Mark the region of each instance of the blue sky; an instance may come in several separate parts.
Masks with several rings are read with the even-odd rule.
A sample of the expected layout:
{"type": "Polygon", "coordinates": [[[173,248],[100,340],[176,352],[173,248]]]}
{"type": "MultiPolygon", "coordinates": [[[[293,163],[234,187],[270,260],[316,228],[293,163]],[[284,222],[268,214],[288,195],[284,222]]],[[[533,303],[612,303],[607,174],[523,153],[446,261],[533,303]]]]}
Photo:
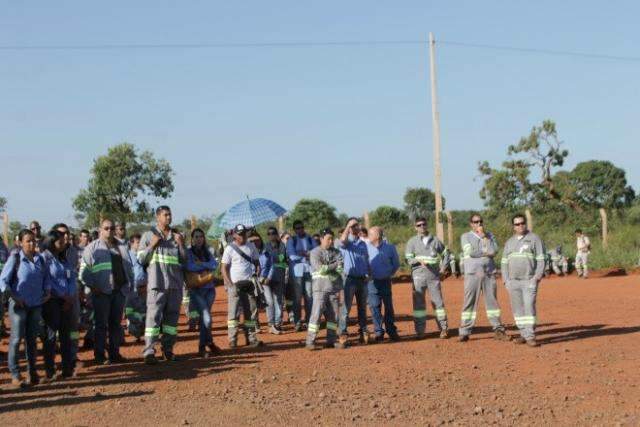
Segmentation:
{"type": "MultiPolygon", "coordinates": [[[[72,221],[71,200],[86,183],[92,159],[123,140],[170,160],[175,170],[176,191],[170,202],[178,218],[221,211],[248,195],[272,198],[289,208],[301,197],[317,197],[329,201],[340,211],[355,215],[382,204],[401,206],[406,186],[433,186],[431,113],[426,45],[197,49],[0,51],[0,194],[8,198],[10,217],[26,222],[35,217],[47,225],[59,220],[72,221]]],[[[424,40],[430,30],[441,40],[638,57],[640,5],[635,1],[603,2],[554,1],[516,2],[493,1],[313,2],[116,1],[100,4],[76,1],[37,2],[0,1],[0,45],[28,45],[234,43],[303,41],[424,40]]],[[[638,128],[640,113],[640,61],[616,61],[439,45],[437,53],[442,138],[443,192],[451,209],[480,208],[477,160],[503,161],[507,147],[545,118],[554,119],[571,155],[567,167],[588,159],[607,159],[626,169],[631,186],[640,187],[638,128]]]]}

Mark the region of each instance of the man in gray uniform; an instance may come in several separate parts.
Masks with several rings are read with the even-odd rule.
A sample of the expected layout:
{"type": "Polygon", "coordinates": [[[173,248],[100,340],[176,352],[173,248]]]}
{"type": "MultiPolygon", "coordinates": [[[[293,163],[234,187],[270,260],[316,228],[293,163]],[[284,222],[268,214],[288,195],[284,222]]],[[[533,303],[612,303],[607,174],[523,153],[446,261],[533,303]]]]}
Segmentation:
{"type": "Polygon", "coordinates": [[[538,285],[544,274],[545,249],[542,241],[538,236],[527,229],[526,217],[522,214],[517,214],[512,219],[514,234],[505,244],[502,261],[502,275],[507,289],[510,295],[513,315],[521,336],[514,341],[519,344],[525,344],[537,348],[538,344],[535,339],[536,311],[536,299],[538,285]]]}
{"type": "Polygon", "coordinates": [[[501,312],[497,300],[494,257],[497,255],[498,245],[493,235],[485,231],[482,217],[478,214],[473,214],[470,218],[471,231],[461,235],[461,246],[463,250],[464,276],[464,300],[462,308],[461,323],[459,330],[459,341],[464,342],[468,341],[475,323],[480,294],[484,294],[487,315],[495,334],[495,338],[499,340],[509,340],[500,319],[501,312]]]}
{"type": "Polygon", "coordinates": [[[320,328],[320,316],[324,315],[326,321],[327,335],[326,347],[343,349],[346,345],[346,336],[342,336],[340,341],[336,342],[338,326],[337,322],[340,311],[339,301],[343,286],[342,274],[343,270],[343,257],[340,251],[334,247],[334,235],[331,229],[325,229],[320,232],[321,243],[310,252],[310,261],[312,277],[313,303],[308,328],[306,343],[306,348],[310,350],[316,350],[315,340],[320,328]]]}
{"type": "Polygon", "coordinates": [[[428,290],[440,330],[440,338],[444,339],[448,338],[448,324],[441,289],[440,275],[449,263],[449,252],[441,241],[428,233],[426,218],[421,217],[416,219],[415,224],[417,235],[413,237],[407,242],[405,250],[405,257],[412,270],[413,286],[413,313],[415,330],[418,339],[424,338],[425,332],[427,313],[425,302],[425,291],[428,290]]]}
{"type": "Polygon", "coordinates": [[[172,214],[169,206],[161,206],[156,209],[156,217],[157,225],[142,236],[137,257],[141,265],[146,268],[147,278],[147,309],[145,327],[145,348],[143,353],[146,364],[156,364],[155,347],[162,331],[161,345],[164,359],[168,361],[177,361],[173,349],[177,336],[177,328],[184,284],[183,267],[186,262],[186,251],[184,243],[184,237],[176,230],[171,228],[172,214]]]}
{"type": "Polygon", "coordinates": [[[567,257],[563,254],[561,245],[557,245],[556,247],[549,252],[549,258],[550,262],[549,264],[548,271],[552,270],[556,275],[560,276],[568,274],[568,262],[567,257]]]}
{"type": "Polygon", "coordinates": [[[221,261],[221,269],[225,287],[228,294],[228,333],[229,347],[234,350],[237,346],[237,338],[238,328],[243,326],[246,342],[249,347],[259,347],[264,344],[256,338],[256,330],[258,315],[254,278],[260,275],[259,253],[254,244],[247,241],[247,228],[241,224],[237,224],[233,230],[233,241],[226,246],[221,261]],[[239,322],[240,309],[243,313],[244,323],[239,322]]]}

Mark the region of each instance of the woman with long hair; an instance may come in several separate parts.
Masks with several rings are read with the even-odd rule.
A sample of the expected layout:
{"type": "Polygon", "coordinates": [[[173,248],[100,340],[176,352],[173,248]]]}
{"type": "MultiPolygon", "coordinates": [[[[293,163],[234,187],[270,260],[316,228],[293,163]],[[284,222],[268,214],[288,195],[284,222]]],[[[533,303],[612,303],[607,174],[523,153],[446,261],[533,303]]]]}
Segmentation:
{"type": "MultiPolygon", "coordinates": [[[[214,354],[218,354],[220,350],[213,341],[211,329],[212,322],[211,309],[216,296],[215,287],[215,281],[212,276],[210,280],[200,286],[189,289],[189,297],[198,313],[199,317],[199,356],[206,358],[214,354]]],[[[191,234],[191,245],[187,251],[187,271],[193,273],[213,273],[217,267],[217,262],[212,253],[207,243],[204,231],[199,228],[195,228],[191,234]]]]}

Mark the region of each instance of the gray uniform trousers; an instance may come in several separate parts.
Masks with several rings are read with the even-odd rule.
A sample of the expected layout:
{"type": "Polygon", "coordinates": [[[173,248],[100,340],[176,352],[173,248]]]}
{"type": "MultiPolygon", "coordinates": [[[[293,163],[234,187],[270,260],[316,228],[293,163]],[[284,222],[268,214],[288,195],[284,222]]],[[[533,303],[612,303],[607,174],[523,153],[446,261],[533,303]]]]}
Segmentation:
{"type": "Polygon", "coordinates": [[[421,267],[413,270],[412,274],[413,282],[413,313],[415,330],[417,334],[422,334],[425,332],[427,316],[426,301],[426,297],[425,293],[428,291],[440,331],[448,329],[447,316],[442,295],[440,278],[424,267],[421,267]]]}
{"type": "Polygon", "coordinates": [[[526,280],[517,280],[511,279],[507,282],[506,287],[509,293],[515,322],[520,332],[520,335],[525,339],[531,339],[535,338],[536,314],[536,301],[538,284],[534,278],[526,280]]]}
{"type": "Polygon", "coordinates": [[[337,290],[325,289],[327,290],[314,289],[313,296],[313,302],[308,327],[308,331],[306,340],[306,344],[310,345],[314,343],[320,328],[320,317],[323,313],[326,321],[327,335],[327,345],[332,345],[336,343],[338,325],[337,324],[337,318],[340,311],[340,296],[341,290],[337,290]]]}
{"type": "Polygon", "coordinates": [[[173,352],[173,347],[177,338],[177,327],[182,299],[183,288],[171,288],[165,290],[153,289],[149,289],[147,293],[147,307],[145,327],[145,344],[144,355],[155,354],[155,345],[160,339],[160,335],[162,331],[161,344],[163,352],[173,352]]]}
{"type": "Polygon", "coordinates": [[[125,315],[127,322],[127,329],[130,335],[134,336],[135,338],[139,338],[143,336],[145,332],[146,323],[146,318],[145,318],[147,309],[146,306],[145,299],[138,294],[138,291],[131,291],[127,296],[125,306],[125,315]]]}
{"type": "Polygon", "coordinates": [[[461,323],[459,330],[459,335],[470,335],[474,326],[481,293],[483,293],[485,301],[487,317],[491,324],[494,331],[504,331],[504,327],[500,319],[501,311],[497,301],[497,283],[494,274],[479,271],[469,274],[465,274],[464,279],[464,300],[462,308],[461,323]]]}
{"type": "Polygon", "coordinates": [[[258,309],[255,295],[253,291],[248,292],[238,289],[239,284],[241,289],[243,284],[250,281],[243,281],[234,284],[227,288],[228,300],[228,314],[227,318],[228,334],[228,341],[235,344],[237,341],[238,328],[243,327],[245,336],[249,344],[257,341],[256,330],[258,315],[258,309]],[[241,310],[245,321],[241,322],[239,321],[241,310]]]}
{"type": "Polygon", "coordinates": [[[575,268],[579,276],[588,277],[588,259],[589,255],[587,252],[583,252],[577,251],[575,259],[575,268]]]}

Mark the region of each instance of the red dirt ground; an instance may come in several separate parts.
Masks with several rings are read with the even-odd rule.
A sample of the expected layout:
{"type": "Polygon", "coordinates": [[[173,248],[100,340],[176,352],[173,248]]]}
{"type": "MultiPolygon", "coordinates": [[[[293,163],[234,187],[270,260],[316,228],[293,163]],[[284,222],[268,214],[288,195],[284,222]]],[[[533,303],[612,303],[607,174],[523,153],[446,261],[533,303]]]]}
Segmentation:
{"type": "MultiPolygon", "coordinates": [[[[394,300],[402,342],[366,346],[356,345],[346,350],[326,350],[310,353],[302,348],[304,333],[288,333],[282,336],[260,335],[268,346],[258,351],[241,350],[208,360],[196,358],[197,334],[186,333],[183,321],[176,352],[185,358],[177,364],[162,363],[151,368],[141,363],[141,346],[128,343],[122,353],[132,361],[125,365],[81,368],[77,378],[20,391],[10,391],[6,363],[0,370],[0,425],[221,425],[344,424],[439,425],[443,424],[640,425],[640,330],[638,312],[640,305],[640,279],[637,275],[579,280],[572,278],[544,279],[538,294],[540,348],[532,348],[493,340],[481,305],[477,330],[468,343],[459,343],[455,337],[445,341],[436,338],[434,320],[429,320],[429,340],[413,341],[410,284],[394,285],[394,300]]],[[[447,279],[443,286],[452,329],[458,326],[461,301],[462,280],[447,279]]],[[[226,349],[225,298],[221,288],[214,309],[215,342],[226,349]]],[[[512,328],[513,321],[504,287],[500,285],[499,297],[503,310],[503,320],[512,328]]],[[[84,352],[80,359],[89,360],[92,354],[84,352]]]]}

